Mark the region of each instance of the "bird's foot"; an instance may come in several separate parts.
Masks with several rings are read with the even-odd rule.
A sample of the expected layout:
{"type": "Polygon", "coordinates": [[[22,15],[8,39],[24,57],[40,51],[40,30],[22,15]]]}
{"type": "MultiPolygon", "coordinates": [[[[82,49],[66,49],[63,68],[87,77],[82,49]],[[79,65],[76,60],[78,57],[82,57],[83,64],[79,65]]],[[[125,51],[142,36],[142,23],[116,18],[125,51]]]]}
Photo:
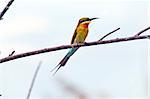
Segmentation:
{"type": "Polygon", "coordinates": [[[79,44],[77,43],[73,44],[71,44],[72,49],[73,48],[77,48],[75,46],[79,44]]]}
{"type": "Polygon", "coordinates": [[[77,44],[71,44],[71,47],[74,48],[76,48],[73,46],[77,44]]]}
{"type": "Polygon", "coordinates": [[[71,44],[71,47],[74,48],[73,44],[71,44]]]}

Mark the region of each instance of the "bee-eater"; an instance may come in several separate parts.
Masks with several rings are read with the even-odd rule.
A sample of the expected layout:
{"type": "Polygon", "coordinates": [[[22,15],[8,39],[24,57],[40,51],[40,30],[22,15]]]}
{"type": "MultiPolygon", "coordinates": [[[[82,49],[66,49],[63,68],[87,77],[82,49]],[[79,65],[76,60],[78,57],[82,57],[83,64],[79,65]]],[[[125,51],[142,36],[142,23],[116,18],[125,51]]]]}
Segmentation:
{"type": "MultiPolygon", "coordinates": [[[[84,43],[86,38],[88,34],[88,27],[91,21],[95,19],[99,19],[97,18],[92,18],[84,17],[80,19],[78,23],[74,33],[72,37],[71,44],[75,44],[84,43]]],[[[70,49],[66,55],[59,63],[53,70],[52,68],[52,71],[57,68],[57,69],[54,74],[63,66],[65,66],[65,65],[71,56],[77,51],[79,47],[74,47],[70,48],[70,49]]]]}

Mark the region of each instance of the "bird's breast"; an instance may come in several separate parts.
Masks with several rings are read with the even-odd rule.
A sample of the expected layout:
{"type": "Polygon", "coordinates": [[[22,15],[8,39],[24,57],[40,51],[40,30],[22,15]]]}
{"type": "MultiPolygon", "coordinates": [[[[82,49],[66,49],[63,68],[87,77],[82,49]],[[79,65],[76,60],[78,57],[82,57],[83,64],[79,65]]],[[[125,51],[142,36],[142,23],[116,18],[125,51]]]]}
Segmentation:
{"type": "Polygon", "coordinates": [[[86,28],[84,29],[88,28],[89,23],[84,23],[86,24],[82,24],[81,27],[86,28]]]}
{"type": "Polygon", "coordinates": [[[76,43],[80,43],[84,42],[88,34],[88,28],[83,28],[85,27],[81,26],[79,28],[78,26],[76,33],[77,31],[77,34],[75,40],[76,43]]]}

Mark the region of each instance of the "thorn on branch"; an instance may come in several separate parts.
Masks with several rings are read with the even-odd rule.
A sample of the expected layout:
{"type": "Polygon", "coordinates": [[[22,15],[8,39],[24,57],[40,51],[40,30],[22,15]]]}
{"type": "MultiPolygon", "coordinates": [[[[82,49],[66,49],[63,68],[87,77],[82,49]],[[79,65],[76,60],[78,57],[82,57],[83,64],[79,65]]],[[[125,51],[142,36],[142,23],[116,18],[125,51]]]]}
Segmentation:
{"type": "Polygon", "coordinates": [[[15,52],[16,51],[12,51],[9,55],[10,56],[12,56],[15,52]]]}
{"type": "Polygon", "coordinates": [[[110,32],[105,35],[100,39],[98,40],[101,41],[102,40],[113,33],[119,30],[121,28],[118,28],[110,32]]]}

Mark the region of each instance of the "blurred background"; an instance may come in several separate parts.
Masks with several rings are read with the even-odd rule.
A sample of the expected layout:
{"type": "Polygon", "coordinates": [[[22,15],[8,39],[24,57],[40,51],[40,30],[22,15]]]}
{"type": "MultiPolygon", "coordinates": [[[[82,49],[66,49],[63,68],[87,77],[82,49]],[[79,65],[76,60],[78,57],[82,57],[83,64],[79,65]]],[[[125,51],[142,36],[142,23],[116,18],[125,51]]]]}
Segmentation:
{"type": "MultiPolygon", "coordinates": [[[[2,96],[0,99],[26,99],[27,94],[36,68],[38,65],[39,61],[43,61],[33,88],[30,99],[149,99],[150,91],[149,82],[150,84],[150,66],[149,58],[150,41],[145,39],[146,40],[141,40],[109,44],[80,48],[69,60],[65,67],[58,71],[58,73],[53,77],[50,70],[55,67],[65,55],[67,53],[68,49],[22,58],[4,63],[0,64],[0,93],[2,96]]],[[[0,21],[0,58],[6,57],[15,49],[15,54],[51,47],[67,44],[70,44],[70,42],[78,21],[82,17],[99,17],[99,19],[94,21],[90,24],[89,34],[86,40],[88,42],[97,40],[109,32],[119,27],[121,28],[120,30],[106,38],[107,39],[127,37],[132,36],[149,25],[150,19],[149,21],[150,13],[149,15],[150,3],[148,0],[82,0],[72,0],[74,1],[66,0],[57,0],[53,1],[49,0],[15,0],[8,12],[4,15],[4,19],[0,21]]],[[[5,6],[9,0],[0,0],[0,12],[5,6]]],[[[142,34],[142,35],[150,33],[148,31],[142,34]]]]}

